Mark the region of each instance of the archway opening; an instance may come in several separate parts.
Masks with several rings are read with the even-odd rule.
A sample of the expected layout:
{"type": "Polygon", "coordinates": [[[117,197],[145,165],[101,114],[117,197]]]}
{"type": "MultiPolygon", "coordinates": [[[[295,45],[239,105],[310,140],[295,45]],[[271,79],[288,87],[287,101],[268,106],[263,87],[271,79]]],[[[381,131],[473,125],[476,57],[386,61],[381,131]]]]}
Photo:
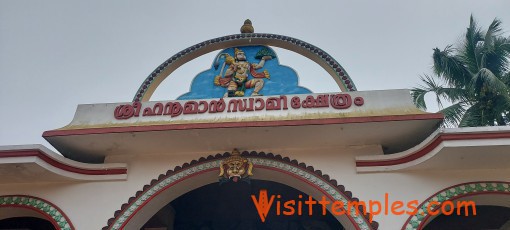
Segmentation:
{"type": "MultiPolygon", "coordinates": [[[[508,194],[504,190],[509,187],[501,186],[504,184],[488,183],[483,183],[484,186],[474,187],[483,191],[475,191],[447,199],[440,204],[431,209],[438,213],[426,216],[421,224],[417,229],[422,229],[426,230],[433,229],[492,229],[496,230],[503,229],[510,229],[510,200],[508,194]]],[[[474,188],[469,185],[460,185],[466,188],[474,188]]],[[[447,189],[448,192],[457,191],[454,189],[447,189]]],[[[447,193],[438,193],[442,195],[447,193]]]]}
{"type": "Polygon", "coordinates": [[[313,205],[311,216],[309,212],[309,206],[304,203],[308,198],[307,194],[289,186],[276,182],[261,180],[251,180],[250,183],[241,182],[237,183],[212,183],[188,192],[167,204],[148,220],[141,229],[194,230],[214,230],[218,229],[227,230],[247,229],[260,230],[278,229],[287,230],[315,229],[320,230],[340,230],[344,228],[336,218],[327,210],[323,210],[320,204],[313,205]],[[264,223],[260,218],[253,200],[252,195],[259,201],[259,192],[263,189],[267,190],[269,196],[276,195],[264,223]],[[285,215],[282,211],[292,211],[284,206],[284,202],[295,200],[294,215],[285,215]],[[298,205],[301,200],[301,215],[298,214],[298,205]],[[281,212],[277,211],[279,204],[281,212]]]}
{"type": "Polygon", "coordinates": [[[440,215],[435,218],[423,228],[424,230],[459,229],[510,229],[510,208],[506,207],[490,205],[476,205],[476,215],[473,215],[471,210],[466,211],[464,208],[457,208],[453,209],[453,215],[440,215]]]}
{"type": "Polygon", "coordinates": [[[62,210],[50,202],[43,199],[31,196],[21,195],[7,195],[3,196],[0,196],[0,229],[5,229],[24,230],[28,229],[47,230],[47,229],[54,230],[59,230],[63,229],[68,230],[73,230],[75,229],[69,219],[62,210]]]}
{"type": "Polygon", "coordinates": [[[16,217],[8,218],[0,220],[0,229],[21,230],[31,229],[44,230],[56,230],[56,229],[50,221],[43,219],[35,217],[28,217],[24,216],[26,217],[16,217]]]}
{"type": "Polygon", "coordinates": [[[50,221],[47,216],[35,210],[29,208],[13,206],[4,206],[0,208],[0,229],[24,230],[28,229],[47,230],[56,230],[55,224],[50,221]]]}

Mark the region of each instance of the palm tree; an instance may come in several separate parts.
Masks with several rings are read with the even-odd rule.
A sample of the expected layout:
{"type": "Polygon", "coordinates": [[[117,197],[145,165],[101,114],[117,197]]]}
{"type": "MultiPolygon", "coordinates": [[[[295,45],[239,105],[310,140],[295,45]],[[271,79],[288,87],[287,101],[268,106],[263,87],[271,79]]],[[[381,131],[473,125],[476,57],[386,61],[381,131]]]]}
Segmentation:
{"type": "Polygon", "coordinates": [[[442,126],[447,127],[487,126],[506,125],[510,123],[510,38],[503,37],[501,29],[501,21],[494,19],[486,32],[477,26],[476,22],[471,15],[469,26],[465,35],[465,39],[455,48],[451,45],[442,50],[435,48],[433,52],[433,67],[434,77],[427,75],[420,77],[423,84],[412,89],[412,95],[414,102],[419,108],[426,109],[424,97],[429,92],[436,94],[436,99],[445,117],[442,126]],[[452,104],[444,109],[442,104],[443,100],[452,104]]]}

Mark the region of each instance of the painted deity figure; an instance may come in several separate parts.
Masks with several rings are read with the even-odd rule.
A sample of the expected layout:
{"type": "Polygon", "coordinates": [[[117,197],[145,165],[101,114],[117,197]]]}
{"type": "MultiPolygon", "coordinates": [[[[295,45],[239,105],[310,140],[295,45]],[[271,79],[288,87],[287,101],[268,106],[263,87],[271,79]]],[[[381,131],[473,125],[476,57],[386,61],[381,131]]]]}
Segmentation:
{"type": "MultiPolygon", "coordinates": [[[[223,67],[228,64],[229,66],[225,73],[224,78],[219,75],[215,77],[214,84],[220,86],[227,88],[227,91],[223,97],[244,97],[246,89],[254,89],[251,96],[263,96],[259,93],[264,85],[264,78],[270,79],[270,76],[267,70],[260,72],[254,71],[261,68],[264,66],[266,60],[272,59],[272,56],[263,56],[258,64],[250,63],[247,60],[245,53],[241,49],[235,48],[233,57],[225,53],[225,62],[223,67]],[[248,79],[250,73],[253,77],[253,79],[248,79]]],[[[223,69],[219,72],[223,73],[223,69]]]]}

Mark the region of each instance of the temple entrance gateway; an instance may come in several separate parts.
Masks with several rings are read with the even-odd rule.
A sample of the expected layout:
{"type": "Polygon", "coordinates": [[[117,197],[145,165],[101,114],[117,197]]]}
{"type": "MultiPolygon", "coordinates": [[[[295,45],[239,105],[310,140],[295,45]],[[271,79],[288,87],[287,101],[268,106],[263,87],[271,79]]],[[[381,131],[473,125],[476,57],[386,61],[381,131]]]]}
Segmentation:
{"type": "Polygon", "coordinates": [[[487,205],[476,205],[476,215],[474,215],[470,212],[467,213],[463,208],[459,209],[457,208],[453,209],[453,213],[458,213],[461,215],[439,215],[426,225],[423,229],[426,230],[469,229],[499,229],[504,230],[510,228],[510,208],[506,207],[487,205]]]}
{"type": "MultiPolygon", "coordinates": [[[[172,56],[155,69],[141,84],[132,101],[79,105],[71,122],[64,127],[44,132],[43,136],[59,153],[38,145],[0,146],[0,229],[44,228],[62,230],[275,230],[368,230],[387,229],[417,230],[430,229],[454,229],[452,224],[483,229],[505,229],[509,225],[510,163],[510,127],[494,127],[436,129],[443,119],[443,114],[428,113],[416,108],[407,89],[358,91],[343,67],[326,52],[306,42],[283,35],[255,33],[248,20],[241,33],[207,40],[190,47],[172,56]],[[298,73],[275,52],[274,47],[288,49],[314,61],[334,78],[340,89],[334,92],[313,92],[300,82],[298,73]],[[219,51],[207,67],[199,69],[189,85],[179,97],[150,100],[158,85],[176,69],[191,60],[213,51],[219,51]],[[428,205],[439,201],[441,205],[458,201],[471,201],[478,209],[478,216],[451,216],[427,213],[428,205]]],[[[462,206],[451,204],[442,213],[456,212],[462,206]]],[[[313,82],[324,85],[319,75],[315,75],[313,82]]],[[[39,111],[30,111],[31,118],[37,118],[39,111]]],[[[56,109],[48,105],[44,109],[56,109]]]]}

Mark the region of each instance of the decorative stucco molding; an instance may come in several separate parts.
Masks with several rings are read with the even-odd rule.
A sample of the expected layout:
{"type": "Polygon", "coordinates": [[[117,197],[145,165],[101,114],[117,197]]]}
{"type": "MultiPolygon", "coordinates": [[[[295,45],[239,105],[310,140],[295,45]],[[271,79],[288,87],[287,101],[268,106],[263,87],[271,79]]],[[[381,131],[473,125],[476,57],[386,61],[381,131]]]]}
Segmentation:
{"type": "Polygon", "coordinates": [[[43,199],[31,196],[21,195],[8,195],[4,196],[0,196],[0,208],[5,207],[24,208],[28,209],[33,210],[45,216],[47,220],[51,222],[57,230],[73,230],[75,229],[68,217],[64,213],[60,208],[50,202],[43,199]]]}
{"type": "MultiPolygon", "coordinates": [[[[192,161],[176,167],[172,170],[168,170],[166,174],[161,174],[158,178],[151,181],[151,183],[146,185],[125,203],[122,205],[120,210],[116,211],[113,218],[109,219],[107,225],[102,230],[112,230],[123,229],[130,219],[152,199],[164,190],[169,189],[174,185],[180,182],[191,178],[202,173],[212,171],[219,171],[220,164],[221,160],[230,156],[230,153],[223,153],[192,161]]],[[[262,168],[285,173],[309,184],[331,199],[341,201],[345,204],[349,201],[358,201],[358,199],[352,196],[352,192],[346,191],[344,185],[338,185],[337,181],[324,174],[320,170],[316,170],[311,166],[307,166],[306,164],[278,155],[245,151],[241,154],[253,163],[255,169],[262,168]]],[[[378,224],[376,221],[368,222],[369,212],[366,216],[358,215],[347,216],[351,222],[356,228],[361,230],[378,229],[378,224]]],[[[355,213],[354,206],[350,213],[355,213]]]]}
{"type": "Polygon", "coordinates": [[[383,155],[378,155],[356,156],[356,168],[358,172],[371,172],[392,171],[404,169],[409,169],[415,166],[426,162],[435,157],[441,157],[440,151],[447,147],[479,146],[508,145],[510,138],[510,127],[474,127],[470,128],[461,128],[443,129],[437,130],[419,144],[407,150],[398,153],[383,155]],[[458,141],[470,141],[466,143],[462,143],[458,141]],[[495,144],[494,140],[499,140],[495,144]],[[458,144],[451,144],[453,143],[460,143],[458,144]]]}
{"type": "MultiPolygon", "coordinates": [[[[467,196],[473,196],[481,194],[503,194],[510,195],[510,182],[486,181],[488,182],[473,182],[456,185],[449,187],[438,192],[431,196],[418,206],[418,212],[414,215],[409,217],[406,222],[402,228],[402,230],[410,230],[423,229],[425,224],[431,216],[428,212],[429,205],[433,202],[437,202],[441,203],[445,201],[454,200],[467,196]]],[[[440,205],[434,207],[437,209],[440,205]]]]}
{"type": "MultiPolygon", "coordinates": [[[[127,165],[123,163],[92,164],[75,161],[64,157],[41,145],[15,145],[11,146],[0,146],[0,168],[12,164],[24,164],[28,166],[35,164],[52,173],[60,176],[64,180],[104,181],[105,180],[125,180],[127,177],[127,165]]],[[[41,177],[26,177],[25,180],[37,180],[41,183],[41,177]]],[[[0,184],[2,183],[2,179],[0,177],[0,184]]]]}

